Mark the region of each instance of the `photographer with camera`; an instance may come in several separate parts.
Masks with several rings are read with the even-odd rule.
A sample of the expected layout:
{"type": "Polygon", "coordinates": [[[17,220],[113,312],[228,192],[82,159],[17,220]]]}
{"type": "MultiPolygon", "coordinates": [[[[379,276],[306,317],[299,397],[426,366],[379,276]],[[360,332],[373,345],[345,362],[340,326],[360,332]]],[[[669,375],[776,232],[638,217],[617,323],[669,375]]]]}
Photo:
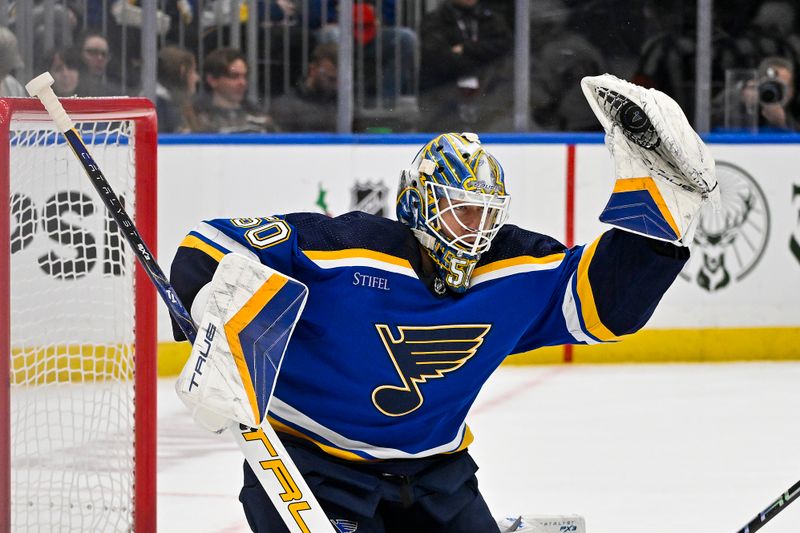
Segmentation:
{"type": "Polygon", "coordinates": [[[758,69],[758,81],[757,94],[760,110],[759,127],[769,127],[782,130],[795,131],[796,124],[789,108],[794,96],[794,69],[791,62],[781,57],[769,57],[761,62],[758,69]]]}
{"type": "Polygon", "coordinates": [[[759,131],[796,131],[796,121],[791,112],[791,104],[795,96],[794,83],[794,66],[792,62],[782,57],[772,56],[761,61],[755,74],[755,79],[746,80],[729,87],[715,98],[712,121],[716,125],[731,129],[749,129],[748,124],[759,131]]]}

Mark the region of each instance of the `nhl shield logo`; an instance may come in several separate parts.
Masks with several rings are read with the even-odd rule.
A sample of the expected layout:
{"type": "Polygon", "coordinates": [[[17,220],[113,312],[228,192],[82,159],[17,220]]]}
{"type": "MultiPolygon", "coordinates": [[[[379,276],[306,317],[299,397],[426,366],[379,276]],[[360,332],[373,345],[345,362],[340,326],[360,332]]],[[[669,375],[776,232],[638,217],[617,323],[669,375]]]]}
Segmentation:
{"type": "Polygon", "coordinates": [[[721,194],[721,209],[717,211],[707,203],[701,210],[693,242],[694,248],[692,256],[680,275],[683,279],[696,283],[705,290],[711,292],[721,290],[746,277],[755,267],[764,254],[770,231],[770,214],[765,195],[753,177],[741,168],[727,162],[716,162],[716,172],[721,194]]]}
{"type": "Polygon", "coordinates": [[[356,182],[351,189],[351,210],[361,211],[375,215],[385,217],[388,213],[387,205],[389,188],[381,181],[374,181],[356,182]]]}

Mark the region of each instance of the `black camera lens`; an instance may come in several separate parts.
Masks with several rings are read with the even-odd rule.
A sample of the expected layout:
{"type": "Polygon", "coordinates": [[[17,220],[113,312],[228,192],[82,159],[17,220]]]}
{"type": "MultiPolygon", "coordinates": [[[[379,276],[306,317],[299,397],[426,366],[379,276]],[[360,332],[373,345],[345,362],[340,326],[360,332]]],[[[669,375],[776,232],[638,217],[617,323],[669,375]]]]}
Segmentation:
{"type": "Polygon", "coordinates": [[[784,95],[784,87],[780,82],[773,80],[769,80],[761,83],[758,88],[759,95],[759,99],[762,104],[773,104],[782,102],[784,95]]]}

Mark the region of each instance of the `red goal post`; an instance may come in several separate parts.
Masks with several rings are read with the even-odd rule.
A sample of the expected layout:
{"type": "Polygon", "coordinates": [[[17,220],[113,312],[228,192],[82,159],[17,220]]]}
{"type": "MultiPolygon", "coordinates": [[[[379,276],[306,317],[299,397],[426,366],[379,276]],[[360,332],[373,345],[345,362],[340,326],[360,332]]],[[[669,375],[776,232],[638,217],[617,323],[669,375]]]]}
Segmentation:
{"type": "MultiPolygon", "coordinates": [[[[0,260],[0,533],[15,529],[56,529],[108,531],[156,531],[156,302],[154,289],[82,169],[36,98],[0,98],[0,190],[5,198],[0,204],[0,242],[5,243],[0,260]]],[[[146,98],[68,98],[60,100],[150,249],[156,250],[156,173],[157,133],[155,109],[146,98]]]]}

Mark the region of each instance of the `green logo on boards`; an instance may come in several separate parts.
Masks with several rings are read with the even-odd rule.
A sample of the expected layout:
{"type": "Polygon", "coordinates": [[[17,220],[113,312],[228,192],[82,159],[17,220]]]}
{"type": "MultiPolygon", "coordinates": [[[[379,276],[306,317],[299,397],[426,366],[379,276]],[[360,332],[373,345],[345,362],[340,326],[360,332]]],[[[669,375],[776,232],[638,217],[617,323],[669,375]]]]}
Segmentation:
{"type": "Polygon", "coordinates": [[[721,207],[717,212],[710,204],[706,204],[701,211],[694,239],[696,250],[680,275],[683,279],[696,283],[705,290],[711,292],[722,290],[734,283],[739,282],[752,272],[764,254],[770,233],[770,212],[765,195],[755,179],[743,169],[727,162],[716,162],[716,174],[720,185],[721,207]]]}

